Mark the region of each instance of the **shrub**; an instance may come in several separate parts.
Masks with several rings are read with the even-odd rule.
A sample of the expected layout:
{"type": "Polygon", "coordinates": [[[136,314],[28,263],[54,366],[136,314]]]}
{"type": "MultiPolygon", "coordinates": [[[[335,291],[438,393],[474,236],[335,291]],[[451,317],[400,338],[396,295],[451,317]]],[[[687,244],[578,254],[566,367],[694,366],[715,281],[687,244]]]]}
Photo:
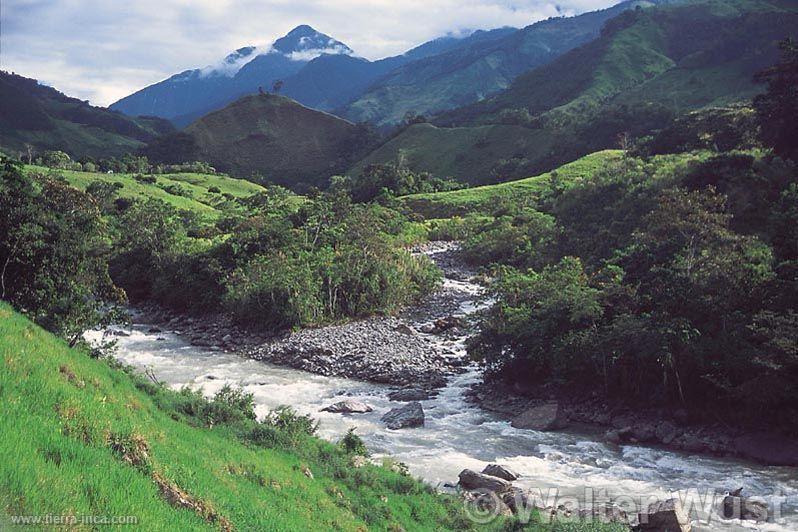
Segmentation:
{"type": "Polygon", "coordinates": [[[369,454],[365,444],[361,438],[355,433],[356,428],[352,427],[347,432],[345,436],[340,440],[339,445],[346,453],[367,456],[369,454]]]}
{"type": "Polygon", "coordinates": [[[151,174],[137,174],[133,176],[135,181],[145,184],[156,184],[157,180],[156,176],[151,174]]]}

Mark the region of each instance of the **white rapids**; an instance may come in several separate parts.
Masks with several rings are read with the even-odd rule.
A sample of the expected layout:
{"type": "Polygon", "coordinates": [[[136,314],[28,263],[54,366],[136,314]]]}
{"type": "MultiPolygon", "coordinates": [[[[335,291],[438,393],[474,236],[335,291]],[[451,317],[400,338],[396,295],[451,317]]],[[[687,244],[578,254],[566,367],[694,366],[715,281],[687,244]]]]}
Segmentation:
{"type": "MultiPolygon", "coordinates": [[[[319,436],[336,441],[352,426],[377,458],[386,454],[408,465],[411,473],[436,486],[456,482],[458,473],[466,467],[480,471],[488,463],[506,464],[523,476],[514,484],[538,494],[546,505],[572,504],[610,500],[631,514],[657,498],[679,497],[691,510],[694,530],[735,530],[798,531],[798,471],[794,468],[765,467],[735,460],[695,456],[644,446],[611,447],[596,437],[564,432],[540,432],[515,429],[506,421],[465,401],[463,392],[481,376],[477,367],[453,377],[437,397],[422,402],[427,419],[423,428],[388,430],[379,419],[386,411],[402,404],[387,400],[390,387],[339,378],[326,377],[246,359],[233,354],[192,346],[173,333],[148,333],[149,326],[138,325],[126,330],[130,336],[117,336],[117,359],[141,370],[149,369],[174,389],[188,386],[201,389],[208,397],[227,384],[241,387],[253,394],[259,416],[280,405],[289,405],[302,414],[310,414],[320,422],[319,436]],[[719,512],[724,492],[743,486],[747,495],[765,497],[777,511],[775,522],[757,523],[721,519],[719,512]],[[367,414],[344,415],[324,412],[320,409],[338,401],[351,398],[370,404],[375,410],[367,414]]],[[[444,287],[469,294],[460,307],[460,315],[473,312],[480,286],[465,281],[446,278],[444,287]]],[[[463,341],[447,342],[447,348],[463,352],[463,341]]],[[[91,330],[86,337],[98,342],[104,333],[91,330]]]]}

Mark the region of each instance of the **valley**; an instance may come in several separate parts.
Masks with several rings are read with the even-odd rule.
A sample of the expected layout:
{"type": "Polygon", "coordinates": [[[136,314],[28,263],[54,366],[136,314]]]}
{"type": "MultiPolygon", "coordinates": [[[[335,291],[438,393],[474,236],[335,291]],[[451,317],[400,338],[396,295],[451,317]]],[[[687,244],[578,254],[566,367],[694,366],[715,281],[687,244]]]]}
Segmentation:
{"type": "Polygon", "coordinates": [[[317,5],[310,3],[176,3],[86,6],[55,1],[14,3],[4,11],[0,92],[0,527],[98,529],[117,524],[145,530],[254,530],[626,532],[785,531],[798,529],[798,6],[791,0],[643,0],[507,4],[500,2],[317,5]]]}

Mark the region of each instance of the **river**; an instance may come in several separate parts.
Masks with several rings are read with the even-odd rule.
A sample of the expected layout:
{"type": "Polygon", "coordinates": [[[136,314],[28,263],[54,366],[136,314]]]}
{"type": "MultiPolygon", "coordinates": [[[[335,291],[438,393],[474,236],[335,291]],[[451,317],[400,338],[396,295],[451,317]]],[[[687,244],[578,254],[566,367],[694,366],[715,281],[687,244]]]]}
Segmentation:
{"type": "MultiPolygon", "coordinates": [[[[479,471],[490,462],[507,465],[523,476],[514,484],[538,494],[546,505],[572,504],[610,500],[631,513],[655,498],[679,497],[690,507],[694,530],[747,530],[798,531],[798,471],[794,468],[765,467],[740,461],[683,454],[652,447],[627,445],[618,447],[604,443],[600,437],[566,432],[540,432],[515,429],[506,421],[465,401],[463,392],[481,377],[477,367],[452,377],[438,396],[422,402],[427,418],[424,427],[389,431],[379,419],[386,411],[399,405],[386,397],[391,387],[345,379],[321,376],[251,360],[229,353],[194,347],[174,333],[148,333],[149,326],[140,324],[127,329],[129,336],[118,336],[117,359],[142,370],[148,368],[175,390],[185,386],[200,388],[210,396],[227,384],[242,387],[254,395],[257,415],[262,416],[279,405],[289,405],[301,413],[310,414],[320,422],[319,435],[335,442],[352,426],[377,458],[386,454],[408,465],[411,473],[436,486],[456,482],[458,473],[466,467],[479,471]],[[761,524],[721,519],[718,508],[726,491],[743,486],[748,496],[764,497],[776,511],[775,521],[761,524]],[[370,404],[375,410],[368,414],[346,415],[321,412],[321,408],[349,397],[370,404]]],[[[473,313],[480,287],[457,276],[446,276],[444,289],[460,293],[460,314],[473,313]]],[[[461,353],[464,349],[462,339],[446,346],[461,353]]],[[[89,339],[98,340],[102,333],[89,332],[89,339]]]]}

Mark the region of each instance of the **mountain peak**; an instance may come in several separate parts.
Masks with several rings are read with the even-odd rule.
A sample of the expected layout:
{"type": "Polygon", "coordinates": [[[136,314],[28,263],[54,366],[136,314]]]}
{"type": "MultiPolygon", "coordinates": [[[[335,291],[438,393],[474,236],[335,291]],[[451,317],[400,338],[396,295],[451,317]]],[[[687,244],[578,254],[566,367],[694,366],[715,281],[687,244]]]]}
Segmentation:
{"type": "Polygon", "coordinates": [[[354,53],[348,46],[316,30],[308,25],[299,25],[283,37],[273,42],[272,49],[282,53],[292,59],[306,61],[323,54],[341,54],[350,55],[354,53]]]}

